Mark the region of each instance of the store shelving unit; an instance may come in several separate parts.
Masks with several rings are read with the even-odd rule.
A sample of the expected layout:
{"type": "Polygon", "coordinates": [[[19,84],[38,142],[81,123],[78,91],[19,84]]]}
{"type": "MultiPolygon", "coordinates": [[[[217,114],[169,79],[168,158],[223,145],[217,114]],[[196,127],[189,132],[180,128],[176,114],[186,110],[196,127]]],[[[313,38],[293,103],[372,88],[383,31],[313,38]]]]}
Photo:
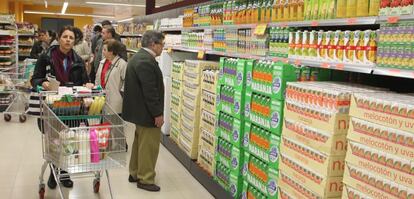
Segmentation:
{"type": "Polygon", "coordinates": [[[142,37],[143,34],[132,34],[124,33],[126,34],[122,34],[119,36],[124,37],[142,37]]]}
{"type": "MultiPolygon", "coordinates": [[[[33,42],[31,44],[25,43],[21,43],[20,40],[22,38],[32,38],[36,36],[32,33],[18,33],[17,41],[18,43],[18,47],[19,51],[23,49],[25,49],[32,48],[34,44],[34,39],[33,42]]],[[[30,57],[30,51],[26,53],[22,53],[18,52],[18,54],[19,60],[23,60],[30,57]]]]}
{"type": "MultiPolygon", "coordinates": [[[[14,20],[9,19],[11,20],[8,21],[0,19],[0,37],[3,37],[3,39],[6,37],[13,38],[13,42],[6,42],[10,44],[2,44],[0,48],[0,50],[5,51],[11,51],[11,53],[6,53],[0,54],[0,71],[7,72],[13,72],[13,69],[18,70],[18,64],[16,64],[16,63],[18,59],[18,52],[17,54],[18,44],[17,27],[14,20]],[[6,26],[10,26],[14,28],[13,30],[5,29],[6,26]]],[[[7,16],[4,17],[7,18],[7,16]]]]}

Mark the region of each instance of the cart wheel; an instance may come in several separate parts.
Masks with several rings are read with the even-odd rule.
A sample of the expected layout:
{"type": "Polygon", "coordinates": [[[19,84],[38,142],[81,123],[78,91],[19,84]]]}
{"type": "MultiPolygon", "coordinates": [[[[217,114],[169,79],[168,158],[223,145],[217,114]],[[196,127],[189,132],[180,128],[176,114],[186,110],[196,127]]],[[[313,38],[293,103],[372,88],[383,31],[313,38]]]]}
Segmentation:
{"type": "Polygon", "coordinates": [[[93,184],[94,193],[98,193],[99,192],[100,184],[100,180],[96,179],[94,179],[93,184]]]}
{"type": "Polygon", "coordinates": [[[22,124],[23,123],[25,122],[27,118],[26,119],[26,115],[21,115],[19,116],[19,120],[22,124]]]}
{"type": "Polygon", "coordinates": [[[11,120],[11,115],[9,114],[4,114],[4,120],[8,122],[11,120]]]}
{"type": "Polygon", "coordinates": [[[44,185],[40,185],[39,192],[39,199],[44,199],[45,192],[45,188],[44,185]]]}

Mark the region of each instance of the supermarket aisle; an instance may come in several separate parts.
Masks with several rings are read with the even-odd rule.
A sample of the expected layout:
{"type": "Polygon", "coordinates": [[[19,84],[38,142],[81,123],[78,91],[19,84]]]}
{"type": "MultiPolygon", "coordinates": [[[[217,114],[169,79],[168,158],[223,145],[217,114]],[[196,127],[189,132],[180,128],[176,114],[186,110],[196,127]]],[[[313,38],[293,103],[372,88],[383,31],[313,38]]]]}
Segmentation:
{"type": "MultiPolygon", "coordinates": [[[[4,122],[2,113],[0,115],[0,198],[25,199],[34,199],[38,198],[38,178],[43,161],[41,153],[41,141],[39,132],[35,123],[35,119],[31,118],[23,124],[14,121],[9,123],[4,122]]],[[[180,199],[190,199],[196,196],[199,199],[206,199],[213,198],[187,171],[165,148],[161,147],[157,168],[157,182],[161,187],[161,192],[157,193],[151,193],[136,188],[136,184],[129,183],[127,180],[128,174],[127,168],[123,168],[114,170],[109,170],[111,179],[112,188],[116,199],[139,198],[148,199],[157,198],[180,199]]],[[[92,188],[92,178],[80,179],[74,179],[75,184],[74,188],[70,189],[69,198],[86,198],[90,199],[97,198],[110,198],[105,176],[101,184],[101,189],[99,194],[94,194],[92,188]]],[[[46,188],[46,198],[59,198],[57,190],[51,190],[46,188]]],[[[128,142],[130,146],[132,145],[133,131],[132,125],[129,125],[127,130],[128,142]]],[[[46,182],[49,175],[49,169],[44,176],[46,182]]],[[[68,190],[65,191],[67,195],[68,190]]]]}

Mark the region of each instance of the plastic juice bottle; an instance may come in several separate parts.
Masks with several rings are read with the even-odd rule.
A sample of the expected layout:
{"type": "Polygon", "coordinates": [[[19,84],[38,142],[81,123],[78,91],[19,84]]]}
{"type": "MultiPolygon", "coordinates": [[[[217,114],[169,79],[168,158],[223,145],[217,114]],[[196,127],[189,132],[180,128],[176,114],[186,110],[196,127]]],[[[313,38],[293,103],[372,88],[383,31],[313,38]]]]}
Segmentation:
{"type": "Polygon", "coordinates": [[[302,33],[301,31],[297,31],[295,35],[295,53],[293,53],[297,56],[302,56],[302,33]]]}
{"type": "Polygon", "coordinates": [[[344,61],[347,62],[352,62],[353,60],[354,53],[355,49],[355,47],[353,43],[354,42],[353,37],[353,33],[350,31],[345,31],[344,35],[345,51],[344,61]]]}
{"type": "Polygon", "coordinates": [[[269,0],[267,1],[266,10],[267,8],[266,15],[266,21],[267,23],[271,22],[272,18],[273,4],[273,0],[269,0]]]}
{"type": "Polygon", "coordinates": [[[344,45],[344,35],[342,31],[338,30],[335,33],[335,48],[334,59],[337,61],[343,61],[344,45]]]}
{"type": "Polygon", "coordinates": [[[289,9],[290,7],[289,16],[290,14],[289,19],[291,21],[296,21],[297,19],[298,8],[298,4],[297,0],[290,0],[290,4],[289,9]]]}
{"type": "Polygon", "coordinates": [[[325,52],[324,49],[323,44],[324,46],[325,40],[325,35],[323,31],[321,29],[318,33],[317,42],[317,49],[318,47],[317,53],[318,51],[317,56],[317,58],[323,59],[324,57],[325,52]]]}
{"type": "Polygon", "coordinates": [[[309,31],[305,30],[303,33],[302,40],[302,47],[303,45],[302,52],[302,56],[307,57],[309,56],[309,31]]]}
{"type": "Polygon", "coordinates": [[[304,0],[297,0],[297,20],[300,21],[304,20],[304,0]]]}
{"type": "Polygon", "coordinates": [[[291,55],[295,56],[296,55],[295,52],[295,44],[296,38],[295,40],[296,33],[292,31],[290,32],[289,33],[289,49],[288,54],[291,55]]]}
{"type": "Polygon", "coordinates": [[[377,35],[375,31],[366,31],[369,32],[369,42],[368,40],[366,47],[367,45],[366,54],[366,58],[365,62],[371,64],[371,63],[375,63],[376,59],[377,50],[376,35],[377,35]]]}
{"type": "Polygon", "coordinates": [[[368,16],[369,14],[369,6],[370,0],[357,0],[356,3],[356,16],[359,17],[368,16]]]}
{"type": "Polygon", "coordinates": [[[317,42],[318,38],[317,33],[315,30],[312,30],[309,34],[309,44],[308,55],[309,57],[313,57],[313,58],[317,56],[317,42]]]}
{"type": "Polygon", "coordinates": [[[253,9],[252,20],[251,19],[252,23],[258,23],[259,13],[259,4],[258,0],[256,0],[253,5],[253,9]]]}
{"type": "Polygon", "coordinates": [[[370,0],[369,3],[369,11],[368,15],[371,16],[378,16],[380,7],[380,0],[370,0]]]}
{"type": "Polygon", "coordinates": [[[335,36],[334,32],[330,31],[328,31],[327,34],[327,59],[330,60],[334,60],[335,48],[336,50],[335,43],[335,36]]]}
{"type": "Polygon", "coordinates": [[[284,12],[284,0],[280,0],[278,1],[277,10],[277,21],[283,21],[284,19],[283,20],[284,12]]]}
{"type": "Polygon", "coordinates": [[[290,0],[284,0],[283,9],[284,10],[283,13],[283,21],[289,21],[290,11],[290,3],[289,5],[290,0]]]}
{"type": "Polygon", "coordinates": [[[348,15],[346,15],[347,7],[347,0],[337,0],[336,5],[336,17],[339,18],[344,18],[348,15]]]}
{"type": "Polygon", "coordinates": [[[272,8],[271,18],[271,22],[276,22],[277,20],[277,6],[278,0],[274,0],[272,3],[272,7],[271,10],[272,8]]]}
{"type": "Polygon", "coordinates": [[[266,4],[267,4],[265,0],[261,0],[260,5],[259,3],[260,7],[260,13],[259,22],[261,23],[265,23],[266,21],[266,10],[267,12],[266,4]]]}
{"type": "Polygon", "coordinates": [[[355,9],[356,11],[357,9],[357,0],[347,0],[346,3],[346,17],[355,17],[356,15],[355,9]]]}
{"type": "Polygon", "coordinates": [[[365,54],[363,38],[363,32],[357,30],[355,31],[354,32],[354,41],[355,49],[353,62],[356,63],[363,63],[364,59],[364,52],[365,54]]]}

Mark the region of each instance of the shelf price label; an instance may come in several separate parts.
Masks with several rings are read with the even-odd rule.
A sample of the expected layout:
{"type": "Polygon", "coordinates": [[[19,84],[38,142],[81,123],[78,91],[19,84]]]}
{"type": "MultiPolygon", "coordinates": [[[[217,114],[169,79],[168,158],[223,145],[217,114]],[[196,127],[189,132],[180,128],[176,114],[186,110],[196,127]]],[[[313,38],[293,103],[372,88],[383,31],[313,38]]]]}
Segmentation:
{"type": "Polygon", "coordinates": [[[344,70],[344,64],[343,63],[339,63],[337,64],[336,65],[336,69],[339,70],[344,70]]]}
{"type": "Polygon", "coordinates": [[[167,49],[167,53],[171,53],[172,51],[172,47],[168,47],[167,49]]]}
{"type": "Polygon", "coordinates": [[[280,27],[288,27],[288,23],[286,22],[282,22],[281,24],[280,22],[280,27]]]}
{"type": "Polygon", "coordinates": [[[391,75],[396,76],[400,75],[401,73],[402,72],[398,69],[390,69],[389,72],[391,75]]]}
{"type": "Polygon", "coordinates": [[[348,20],[347,18],[347,23],[348,25],[352,25],[356,23],[357,21],[357,19],[355,18],[349,18],[348,20]]]}
{"type": "Polygon", "coordinates": [[[311,26],[315,27],[313,26],[319,26],[319,22],[317,21],[313,21],[311,22],[311,26]]]}
{"type": "Polygon", "coordinates": [[[267,27],[267,24],[260,24],[256,26],[254,33],[256,35],[264,35],[265,32],[267,27]]]}
{"type": "Polygon", "coordinates": [[[206,53],[202,50],[199,50],[197,54],[197,58],[199,59],[203,59],[205,54],[206,53]]]}
{"type": "Polygon", "coordinates": [[[298,59],[294,61],[294,64],[299,66],[300,64],[301,66],[301,60],[298,59]]]}
{"type": "Polygon", "coordinates": [[[397,16],[391,16],[387,18],[387,22],[391,24],[398,23],[399,19],[399,17],[397,16]]]}
{"type": "Polygon", "coordinates": [[[321,64],[321,67],[324,68],[329,69],[330,67],[331,66],[327,63],[325,62],[321,64]]]}

